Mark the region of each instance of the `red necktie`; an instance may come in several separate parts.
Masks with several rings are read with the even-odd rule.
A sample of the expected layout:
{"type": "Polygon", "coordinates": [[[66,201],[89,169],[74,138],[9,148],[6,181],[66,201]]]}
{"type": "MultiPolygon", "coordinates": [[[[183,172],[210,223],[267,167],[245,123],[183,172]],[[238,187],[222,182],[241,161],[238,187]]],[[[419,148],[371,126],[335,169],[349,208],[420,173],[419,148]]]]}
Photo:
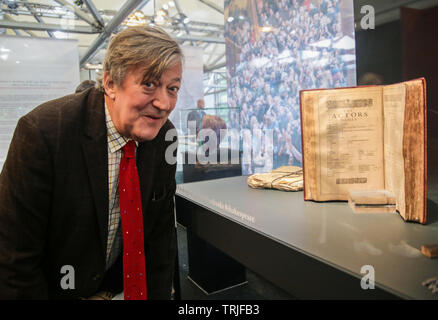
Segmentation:
{"type": "Polygon", "coordinates": [[[123,237],[123,265],[124,287],[124,300],[143,300],[147,299],[144,244],[143,223],[140,187],[136,164],[135,151],[136,147],[134,141],[130,140],[123,148],[123,157],[121,160],[119,171],[119,197],[121,218],[123,237]]]}

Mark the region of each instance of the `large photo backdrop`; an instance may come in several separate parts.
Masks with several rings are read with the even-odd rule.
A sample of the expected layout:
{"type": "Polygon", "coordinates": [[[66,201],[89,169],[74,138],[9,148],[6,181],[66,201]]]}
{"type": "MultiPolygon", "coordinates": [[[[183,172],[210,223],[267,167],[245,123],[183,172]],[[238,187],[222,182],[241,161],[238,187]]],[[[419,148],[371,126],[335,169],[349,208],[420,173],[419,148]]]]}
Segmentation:
{"type": "Polygon", "coordinates": [[[240,116],[230,116],[229,127],[241,130],[243,151],[242,174],[249,174],[268,171],[283,165],[302,165],[301,136],[299,101],[299,91],[305,89],[356,86],[355,46],[353,0],[225,0],[225,29],[228,78],[228,104],[230,108],[240,108],[240,116]]]}

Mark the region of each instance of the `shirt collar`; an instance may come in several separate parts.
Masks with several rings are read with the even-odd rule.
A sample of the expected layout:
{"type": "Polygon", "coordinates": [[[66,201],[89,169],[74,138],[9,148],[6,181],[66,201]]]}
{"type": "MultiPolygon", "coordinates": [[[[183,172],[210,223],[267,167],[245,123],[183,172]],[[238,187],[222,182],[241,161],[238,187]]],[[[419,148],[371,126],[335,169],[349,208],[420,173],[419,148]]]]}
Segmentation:
{"type": "MultiPolygon", "coordinates": [[[[117,130],[114,125],[107,107],[107,105],[105,102],[105,115],[106,119],[107,135],[108,148],[111,153],[117,152],[119,150],[124,147],[126,143],[132,139],[127,138],[121,135],[117,130]]],[[[134,141],[137,147],[138,147],[138,142],[134,141]]]]}

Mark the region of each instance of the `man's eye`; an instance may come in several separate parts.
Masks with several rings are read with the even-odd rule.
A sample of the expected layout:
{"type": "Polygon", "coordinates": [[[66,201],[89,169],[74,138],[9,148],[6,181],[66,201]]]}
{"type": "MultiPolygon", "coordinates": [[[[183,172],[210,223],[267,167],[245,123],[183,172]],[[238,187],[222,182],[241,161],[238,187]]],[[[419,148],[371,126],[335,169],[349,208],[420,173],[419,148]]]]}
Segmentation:
{"type": "Polygon", "coordinates": [[[146,82],[142,84],[147,88],[153,88],[154,87],[154,83],[152,82],[146,82]]]}
{"type": "Polygon", "coordinates": [[[175,86],[174,87],[170,87],[169,90],[174,93],[177,93],[179,91],[179,87],[175,86]]]}

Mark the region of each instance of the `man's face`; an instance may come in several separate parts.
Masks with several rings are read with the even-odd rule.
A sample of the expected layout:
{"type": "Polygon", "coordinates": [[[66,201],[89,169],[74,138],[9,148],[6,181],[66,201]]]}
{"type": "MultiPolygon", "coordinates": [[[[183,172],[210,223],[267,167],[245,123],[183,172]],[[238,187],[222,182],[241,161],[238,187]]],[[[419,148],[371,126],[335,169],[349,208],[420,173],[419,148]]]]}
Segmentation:
{"type": "Polygon", "coordinates": [[[205,108],[205,104],[204,100],[201,99],[197,101],[197,106],[199,109],[203,109],[205,108]]]}
{"type": "Polygon", "coordinates": [[[160,79],[147,81],[143,79],[143,68],[136,68],[128,72],[122,85],[120,86],[111,83],[108,79],[109,75],[105,74],[104,82],[106,83],[105,88],[107,95],[105,98],[112,120],[118,132],[126,137],[131,138],[139,142],[154,139],[176,105],[178,93],[181,84],[182,66],[179,62],[164,71],[160,79]]]}

